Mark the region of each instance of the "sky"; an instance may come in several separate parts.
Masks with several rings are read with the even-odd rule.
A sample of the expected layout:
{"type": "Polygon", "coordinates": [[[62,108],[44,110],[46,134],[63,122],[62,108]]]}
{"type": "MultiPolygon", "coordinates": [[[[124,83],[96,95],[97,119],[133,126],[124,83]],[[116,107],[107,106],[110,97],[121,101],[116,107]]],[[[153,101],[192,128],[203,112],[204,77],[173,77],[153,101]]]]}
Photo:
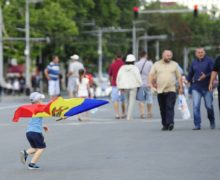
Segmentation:
{"type": "MultiPolygon", "coordinates": [[[[183,4],[187,6],[191,9],[193,9],[194,5],[198,5],[198,8],[201,9],[205,6],[206,6],[208,10],[209,9],[213,6],[218,7],[220,10],[220,0],[159,0],[162,2],[176,2],[180,4],[183,4]]],[[[148,2],[157,1],[155,0],[145,0],[148,2]]]]}

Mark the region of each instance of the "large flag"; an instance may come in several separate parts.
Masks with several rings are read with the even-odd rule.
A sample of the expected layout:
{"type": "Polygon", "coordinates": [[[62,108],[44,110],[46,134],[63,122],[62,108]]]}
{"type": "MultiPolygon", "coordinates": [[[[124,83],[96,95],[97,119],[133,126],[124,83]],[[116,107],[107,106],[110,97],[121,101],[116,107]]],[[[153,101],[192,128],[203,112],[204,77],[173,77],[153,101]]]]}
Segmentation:
{"type": "Polygon", "coordinates": [[[33,117],[54,117],[65,118],[84,112],[98,107],[104,105],[108,103],[108,101],[104,100],[90,99],[78,98],[64,99],[61,97],[59,97],[54,100],[50,102],[47,104],[39,104],[25,105],[21,106],[15,111],[13,119],[13,122],[18,122],[20,118],[33,117]]]}

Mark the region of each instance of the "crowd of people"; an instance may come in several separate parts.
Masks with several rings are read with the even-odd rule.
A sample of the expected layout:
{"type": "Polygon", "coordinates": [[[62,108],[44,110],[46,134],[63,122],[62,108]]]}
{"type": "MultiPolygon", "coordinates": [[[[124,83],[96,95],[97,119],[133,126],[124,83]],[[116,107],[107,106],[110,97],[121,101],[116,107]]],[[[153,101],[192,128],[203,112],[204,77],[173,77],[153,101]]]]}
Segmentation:
{"type": "MultiPolygon", "coordinates": [[[[195,60],[191,63],[188,74],[184,74],[180,66],[176,61],[172,60],[173,54],[171,50],[164,50],[162,54],[162,59],[154,63],[148,57],[147,53],[143,51],[140,54],[140,59],[137,60],[135,56],[131,54],[128,54],[124,61],[121,54],[117,54],[110,65],[108,71],[109,76],[112,89],[110,98],[113,103],[114,111],[116,119],[122,119],[133,120],[133,112],[136,100],[138,103],[139,111],[141,119],[150,118],[154,117],[152,111],[153,99],[153,94],[157,94],[157,98],[160,110],[162,130],[172,130],[174,127],[174,109],[177,97],[178,94],[191,95],[193,104],[193,112],[194,126],[193,130],[201,130],[201,111],[200,113],[201,100],[203,97],[205,104],[205,108],[206,108],[211,129],[215,129],[215,119],[213,103],[213,90],[216,86],[216,78],[220,73],[220,57],[217,58],[214,65],[214,60],[208,56],[203,48],[197,48],[195,51],[195,60]]],[[[91,87],[93,83],[92,77],[88,75],[85,68],[78,55],[75,54],[71,56],[67,72],[67,87],[69,98],[78,97],[87,98],[95,97],[91,87]]],[[[60,95],[60,77],[61,73],[59,56],[53,56],[51,61],[44,70],[44,74],[48,82],[48,93],[52,100],[53,99],[60,95]]],[[[8,93],[16,94],[20,93],[20,88],[23,92],[25,88],[25,82],[24,78],[18,78],[14,79],[8,79],[8,93]],[[9,87],[9,84],[13,84],[14,85],[9,87]]],[[[82,120],[83,118],[88,119],[87,115],[84,116],[80,115],[77,119],[82,120]]],[[[217,87],[218,93],[220,93],[220,88],[217,87]]],[[[220,97],[219,100],[219,108],[220,106],[220,97]]]]}
{"type": "MultiPolygon", "coordinates": [[[[172,60],[173,54],[171,50],[164,50],[162,54],[162,59],[154,63],[150,60],[149,60],[146,52],[141,52],[139,61],[136,62],[135,56],[131,54],[127,55],[125,62],[122,59],[120,55],[117,55],[115,59],[109,67],[109,75],[111,80],[112,92],[111,97],[114,107],[115,117],[116,119],[125,118],[130,121],[133,117],[134,101],[138,101],[140,113],[140,118],[152,118],[153,116],[152,111],[153,93],[156,93],[160,111],[162,127],[163,131],[169,130],[170,132],[174,127],[174,116],[175,112],[174,108],[178,94],[191,95],[193,104],[193,113],[194,125],[193,130],[201,130],[201,111],[200,113],[201,99],[203,98],[205,103],[205,107],[207,111],[207,115],[209,120],[211,129],[216,129],[213,102],[213,85],[216,80],[216,76],[220,74],[220,57],[215,61],[207,55],[204,48],[197,48],[195,51],[195,58],[190,66],[188,75],[184,75],[178,63],[172,60]],[[127,98],[127,107],[124,105],[127,98]],[[147,114],[145,114],[145,105],[146,109],[147,114]]],[[[218,88],[218,93],[220,93],[220,88],[218,88]]],[[[220,106],[220,97],[219,99],[219,108],[220,106]]]]}
{"type": "MultiPolygon", "coordinates": [[[[193,106],[194,127],[193,130],[201,130],[201,111],[200,113],[201,98],[204,98],[211,129],[215,129],[215,120],[213,104],[213,84],[217,75],[220,75],[220,56],[214,63],[212,59],[206,55],[204,48],[197,48],[195,52],[196,57],[190,67],[188,75],[182,79],[182,74],[179,64],[173,60],[173,54],[171,50],[164,50],[162,54],[162,59],[154,63],[150,60],[149,60],[146,52],[142,52],[140,55],[140,60],[136,62],[135,56],[131,54],[127,55],[124,63],[120,54],[118,54],[109,68],[109,74],[112,87],[111,98],[114,106],[115,116],[116,119],[125,118],[132,121],[135,102],[137,99],[140,109],[140,118],[152,118],[153,116],[152,112],[153,92],[156,92],[161,115],[162,131],[172,131],[174,128],[174,116],[175,112],[174,108],[176,100],[177,94],[184,94],[184,87],[191,86],[193,106]],[[145,116],[145,106],[146,104],[147,116],[145,116]],[[121,104],[121,112],[119,109],[121,104]],[[125,103],[126,99],[128,103],[125,103]]],[[[26,135],[31,147],[29,149],[21,151],[20,154],[21,162],[25,164],[29,155],[33,155],[33,157],[28,165],[28,169],[39,169],[39,165],[36,165],[46,146],[42,132],[43,130],[48,131],[48,127],[42,125],[42,117],[34,117],[29,122],[26,135]]],[[[71,58],[68,71],[68,87],[69,97],[80,97],[85,98],[92,97],[90,90],[90,86],[89,79],[86,75],[85,69],[82,63],[77,60],[79,60],[79,56],[75,54],[71,58]]],[[[54,56],[51,63],[46,68],[44,72],[46,77],[48,80],[48,92],[52,99],[60,95],[60,84],[59,77],[60,73],[59,58],[58,56],[54,56]]],[[[42,99],[43,99],[45,95],[35,92],[30,95],[31,104],[40,104],[42,99]]],[[[88,117],[88,114],[81,114],[77,117],[80,121],[84,117],[88,117]]],[[[219,108],[220,106],[220,96],[219,98],[219,108]]],[[[218,92],[220,93],[220,88],[218,88],[218,92]]]]}
{"type": "Polygon", "coordinates": [[[19,75],[15,74],[17,75],[8,76],[5,81],[5,82],[0,84],[0,87],[1,89],[0,93],[3,93],[7,95],[19,95],[25,92],[25,78],[21,75],[19,75]]]}

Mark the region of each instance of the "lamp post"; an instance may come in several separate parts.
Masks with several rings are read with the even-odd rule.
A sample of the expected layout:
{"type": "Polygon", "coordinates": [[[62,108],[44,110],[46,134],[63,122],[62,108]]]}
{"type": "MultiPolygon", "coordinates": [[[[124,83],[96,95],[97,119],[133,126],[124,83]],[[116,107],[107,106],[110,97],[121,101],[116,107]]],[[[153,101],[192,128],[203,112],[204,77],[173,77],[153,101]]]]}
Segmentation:
{"type": "Polygon", "coordinates": [[[30,88],[30,83],[31,85],[30,80],[30,31],[29,16],[30,16],[29,13],[29,2],[30,4],[29,0],[26,0],[25,17],[25,40],[26,44],[24,53],[25,55],[25,75],[26,89],[30,88]]]}
{"type": "MultiPolygon", "coordinates": [[[[137,56],[138,52],[137,54],[138,48],[137,50],[136,43],[137,39],[136,34],[137,30],[136,25],[140,23],[144,23],[146,21],[142,20],[135,20],[134,22],[133,20],[132,35],[132,54],[136,56],[137,59],[138,57],[137,56]]],[[[144,30],[143,27],[142,30],[144,30]]]]}
{"type": "MultiPolygon", "coordinates": [[[[103,53],[102,48],[102,42],[103,34],[106,33],[117,33],[130,32],[132,31],[133,33],[133,29],[125,29],[110,27],[105,27],[101,28],[97,29],[99,30],[85,31],[84,32],[84,33],[95,34],[97,34],[98,38],[98,56],[99,54],[98,63],[98,71],[99,79],[102,79],[102,64],[103,66],[102,57],[103,53]]],[[[136,27],[135,32],[143,31],[145,29],[141,28],[137,28],[136,27]]]]}
{"type": "Polygon", "coordinates": [[[0,5],[0,86],[1,84],[2,83],[4,78],[3,77],[3,39],[2,35],[3,25],[2,10],[0,5]]]}
{"type": "MultiPolygon", "coordinates": [[[[161,35],[155,35],[151,36],[145,35],[147,36],[141,36],[137,38],[137,42],[136,42],[137,44],[136,46],[138,50],[139,48],[139,44],[140,40],[145,40],[149,41],[154,40],[158,41],[156,44],[156,58],[160,59],[159,58],[159,40],[166,40],[168,38],[167,35],[163,35],[163,34],[161,35]]],[[[137,58],[139,55],[137,51],[137,53],[137,58]]]]}
{"type": "Polygon", "coordinates": [[[98,30],[98,53],[99,57],[98,62],[98,69],[99,71],[98,72],[99,78],[101,81],[102,77],[102,37],[103,33],[100,27],[98,30]]]}
{"type": "Polygon", "coordinates": [[[30,90],[31,85],[30,78],[30,17],[29,8],[29,4],[32,3],[42,2],[44,0],[26,0],[25,15],[25,40],[26,44],[24,53],[25,57],[25,78],[26,86],[26,90],[30,90]]]}

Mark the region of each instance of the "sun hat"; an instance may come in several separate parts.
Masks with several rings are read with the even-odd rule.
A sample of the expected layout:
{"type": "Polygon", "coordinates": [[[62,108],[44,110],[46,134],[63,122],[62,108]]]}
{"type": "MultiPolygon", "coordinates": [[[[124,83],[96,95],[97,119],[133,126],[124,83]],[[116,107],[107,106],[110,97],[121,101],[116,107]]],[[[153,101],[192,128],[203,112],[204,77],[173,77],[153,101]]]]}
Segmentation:
{"type": "Polygon", "coordinates": [[[41,100],[45,98],[45,95],[38,92],[32,92],[29,97],[29,98],[32,102],[36,102],[41,100]]]}
{"type": "Polygon", "coordinates": [[[129,54],[128,56],[127,54],[126,61],[127,62],[132,62],[136,61],[136,59],[134,55],[133,54],[129,54]]]}
{"type": "Polygon", "coordinates": [[[79,56],[76,54],[72,55],[70,58],[73,60],[79,60],[79,56]]]}

